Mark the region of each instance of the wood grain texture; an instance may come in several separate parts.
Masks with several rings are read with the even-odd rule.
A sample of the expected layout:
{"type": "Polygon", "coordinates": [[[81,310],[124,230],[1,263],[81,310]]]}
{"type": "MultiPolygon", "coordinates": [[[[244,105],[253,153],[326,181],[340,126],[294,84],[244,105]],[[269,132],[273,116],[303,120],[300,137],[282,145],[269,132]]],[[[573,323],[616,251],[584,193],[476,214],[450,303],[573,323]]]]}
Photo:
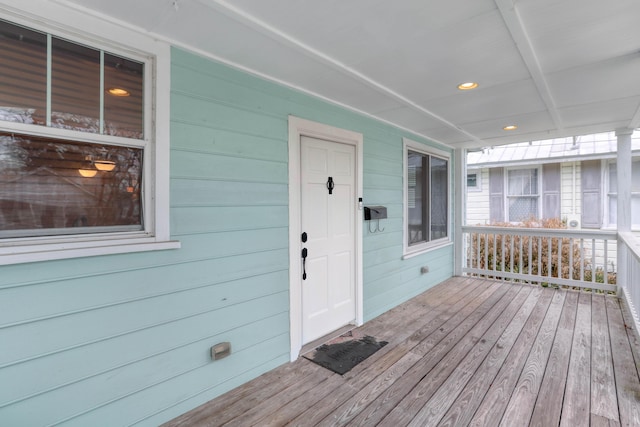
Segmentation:
{"type": "Polygon", "coordinates": [[[627,327],[623,320],[620,305],[620,301],[610,297],[606,297],[606,306],[612,350],[612,355],[618,401],[620,420],[621,426],[635,426],[640,425],[640,380],[633,356],[633,354],[627,333],[627,327]]]}
{"type": "Polygon", "coordinates": [[[506,408],[531,348],[541,326],[554,293],[551,289],[545,288],[534,310],[495,379],[469,424],[473,426],[498,425],[506,408]]]}
{"type": "Polygon", "coordinates": [[[592,304],[591,325],[592,335],[591,358],[591,414],[608,419],[615,420],[619,419],[618,404],[616,395],[615,378],[613,370],[611,344],[608,327],[605,303],[605,294],[599,295],[592,295],[592,304]]]}
{"type": "Polygon", "coordinates": [[[500,425],[504,427],[511,426],[528,426],[544,375],[549,355],[564,303],[566,292],[557,290],[554,295],[550,306],[529,354],[501,421],[500,425]]]}
{"type": "Polygon", "coordinates": [[[530,422],[531,426],[542,427],[559,424],[570,356],[579,293],[575,292],[568,292],[560,319],[543,379],[530,422]]]}
{"type": "MultiPolygon", "coordinates": [[[[440,421],[439,425],[446,426],[467,426],[481,403],[487,391],[491,386],[494,379],[498,373],[525,325],[537,304],[540,297],[542,288],[535,288],[529,295],[519,311],[485,359],[440,421]]],[[[441,392],[447,394],[447,390],[441,392]]]]}
{"type": "Polygon", "coordinates": [[[561,421],[560,426],[588,425],[590,419],[591,383],[590,379],[591,365],[591,293],[581,292],[579,298],[576,320],[576,327],[574,332],[568,376],[567,380],[561,421]]]}
{"type": "Polygon", "coordinates": [[[344,376],[339,376],[304,359],[283,366],[213,401],[167,425],[217,426],[223,424],[250,426],[398,426],[542,425],[636,426],[640,383],[630,341],[617,298],[596,294],[466,278],[453,278],[364,325],[360,331],[384,335],[390,343],[344,376]],[[591,362],[586,372],[578,369],[601,348],[598,328],[601,324],[609,330],[611,358],[602,357],[603,371],[610,370],[616,390],[608,396],[605,387],[597,394],[605,399],[619,399],[619,418],[610,418],[592,413],[591,405],[596,387],[591,386],[591,362]],[[575,410],[586,405],[586,414],[575,410]],[[581,390],[584,396],[574,396],[581,390]]]}

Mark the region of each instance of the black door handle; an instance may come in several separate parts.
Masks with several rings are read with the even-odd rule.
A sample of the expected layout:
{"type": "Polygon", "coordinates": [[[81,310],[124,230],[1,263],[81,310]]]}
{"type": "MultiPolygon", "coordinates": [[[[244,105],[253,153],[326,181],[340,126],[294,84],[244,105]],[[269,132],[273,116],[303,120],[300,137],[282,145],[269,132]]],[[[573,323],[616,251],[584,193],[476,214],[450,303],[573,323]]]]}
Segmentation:
{"type": "Polygon", "coordinates": [[[302,251],[303,267],[303,277],[302,275],[303,280],[306,280],[307,275],[306,272],[306,259],[308,252],[307,253],[307,248],[303,248],[302,251]]]}
{"type": "Polygon", "coordinates": [[[329,194],[331,195],[333,190],[335,186],[334,182],[332,177],[328,177],[328,180],[326,185],[328,190],[329,190],[329,194]]]}

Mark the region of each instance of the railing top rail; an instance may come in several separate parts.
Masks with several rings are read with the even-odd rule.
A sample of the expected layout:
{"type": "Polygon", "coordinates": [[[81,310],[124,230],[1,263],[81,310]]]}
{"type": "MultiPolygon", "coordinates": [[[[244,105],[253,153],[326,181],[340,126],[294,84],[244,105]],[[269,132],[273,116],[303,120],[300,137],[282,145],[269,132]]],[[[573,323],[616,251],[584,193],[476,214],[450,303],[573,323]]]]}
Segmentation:
{"type": "Polygon", "coordinates": [[[630,250],[638,261],[640,261],[640,236],[637,235],[631,232],[619,232],[618,235],[619,239],[623,241],[624,243],[630,250]]]}
{"type": "Polygon", "coordinates": [[[498,226],[462,226],[462,232],[471,232],[487,234],[518,235],[531,236],[557,237],[560,238],[571,238],[604,239],[613,240],[617,238],[618,233],[614,230],[609,231],[583,230],[558,229],[542,228],[501,227],[498,226]]]}

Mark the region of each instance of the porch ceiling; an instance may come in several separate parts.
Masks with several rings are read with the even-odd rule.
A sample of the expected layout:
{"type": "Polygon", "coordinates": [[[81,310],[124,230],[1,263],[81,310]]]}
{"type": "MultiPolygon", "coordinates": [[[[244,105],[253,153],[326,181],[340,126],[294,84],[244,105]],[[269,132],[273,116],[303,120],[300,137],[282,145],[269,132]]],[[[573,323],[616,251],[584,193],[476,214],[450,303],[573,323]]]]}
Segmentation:
{"type": "Polygon", "coordinates": [[[453,147],[476,147],[640,127],[640,3],[636,0],[464,0],[403,0],[395,3],[387,0],[162,0],[62,0],[66,4],[88,8],[129,23],[180,45],[195,49],[245,69],[353,108],[453,147]],[[476,90],[461,92],[455,86],[468,80],[480,83],[476,90]],[[514,123],[519,129],[507,132],[502,127],[514,123]]]}

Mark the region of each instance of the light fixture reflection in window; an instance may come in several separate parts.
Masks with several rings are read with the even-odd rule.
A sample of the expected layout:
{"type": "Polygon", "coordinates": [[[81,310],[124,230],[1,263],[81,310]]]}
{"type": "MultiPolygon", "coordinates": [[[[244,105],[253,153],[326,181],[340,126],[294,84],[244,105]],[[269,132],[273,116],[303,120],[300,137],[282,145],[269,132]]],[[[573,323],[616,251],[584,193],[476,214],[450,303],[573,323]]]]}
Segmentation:
{"type": "Polygon", "coordinates": [[[125,89],[117,87],[112,87],[107,90],[107,92],[111,95],[118,97],[126,97],[130,96],[130,92],[125,89]]]}
{"type": "Polygon", "coordinates": [[[90,178],[94,177],[97,173],[98,171],[95,169],[79,169],[78,171],[81,176],[85,177],[90,178]]]}
{"type": "Polygon", "coordinates": [[[109,172],[114,170],[116,166],[116,163],[112,161],[106,160],[97,160],[95,161],[94,162],[95,168],[100,171],[105,171],[109,172]]]}

